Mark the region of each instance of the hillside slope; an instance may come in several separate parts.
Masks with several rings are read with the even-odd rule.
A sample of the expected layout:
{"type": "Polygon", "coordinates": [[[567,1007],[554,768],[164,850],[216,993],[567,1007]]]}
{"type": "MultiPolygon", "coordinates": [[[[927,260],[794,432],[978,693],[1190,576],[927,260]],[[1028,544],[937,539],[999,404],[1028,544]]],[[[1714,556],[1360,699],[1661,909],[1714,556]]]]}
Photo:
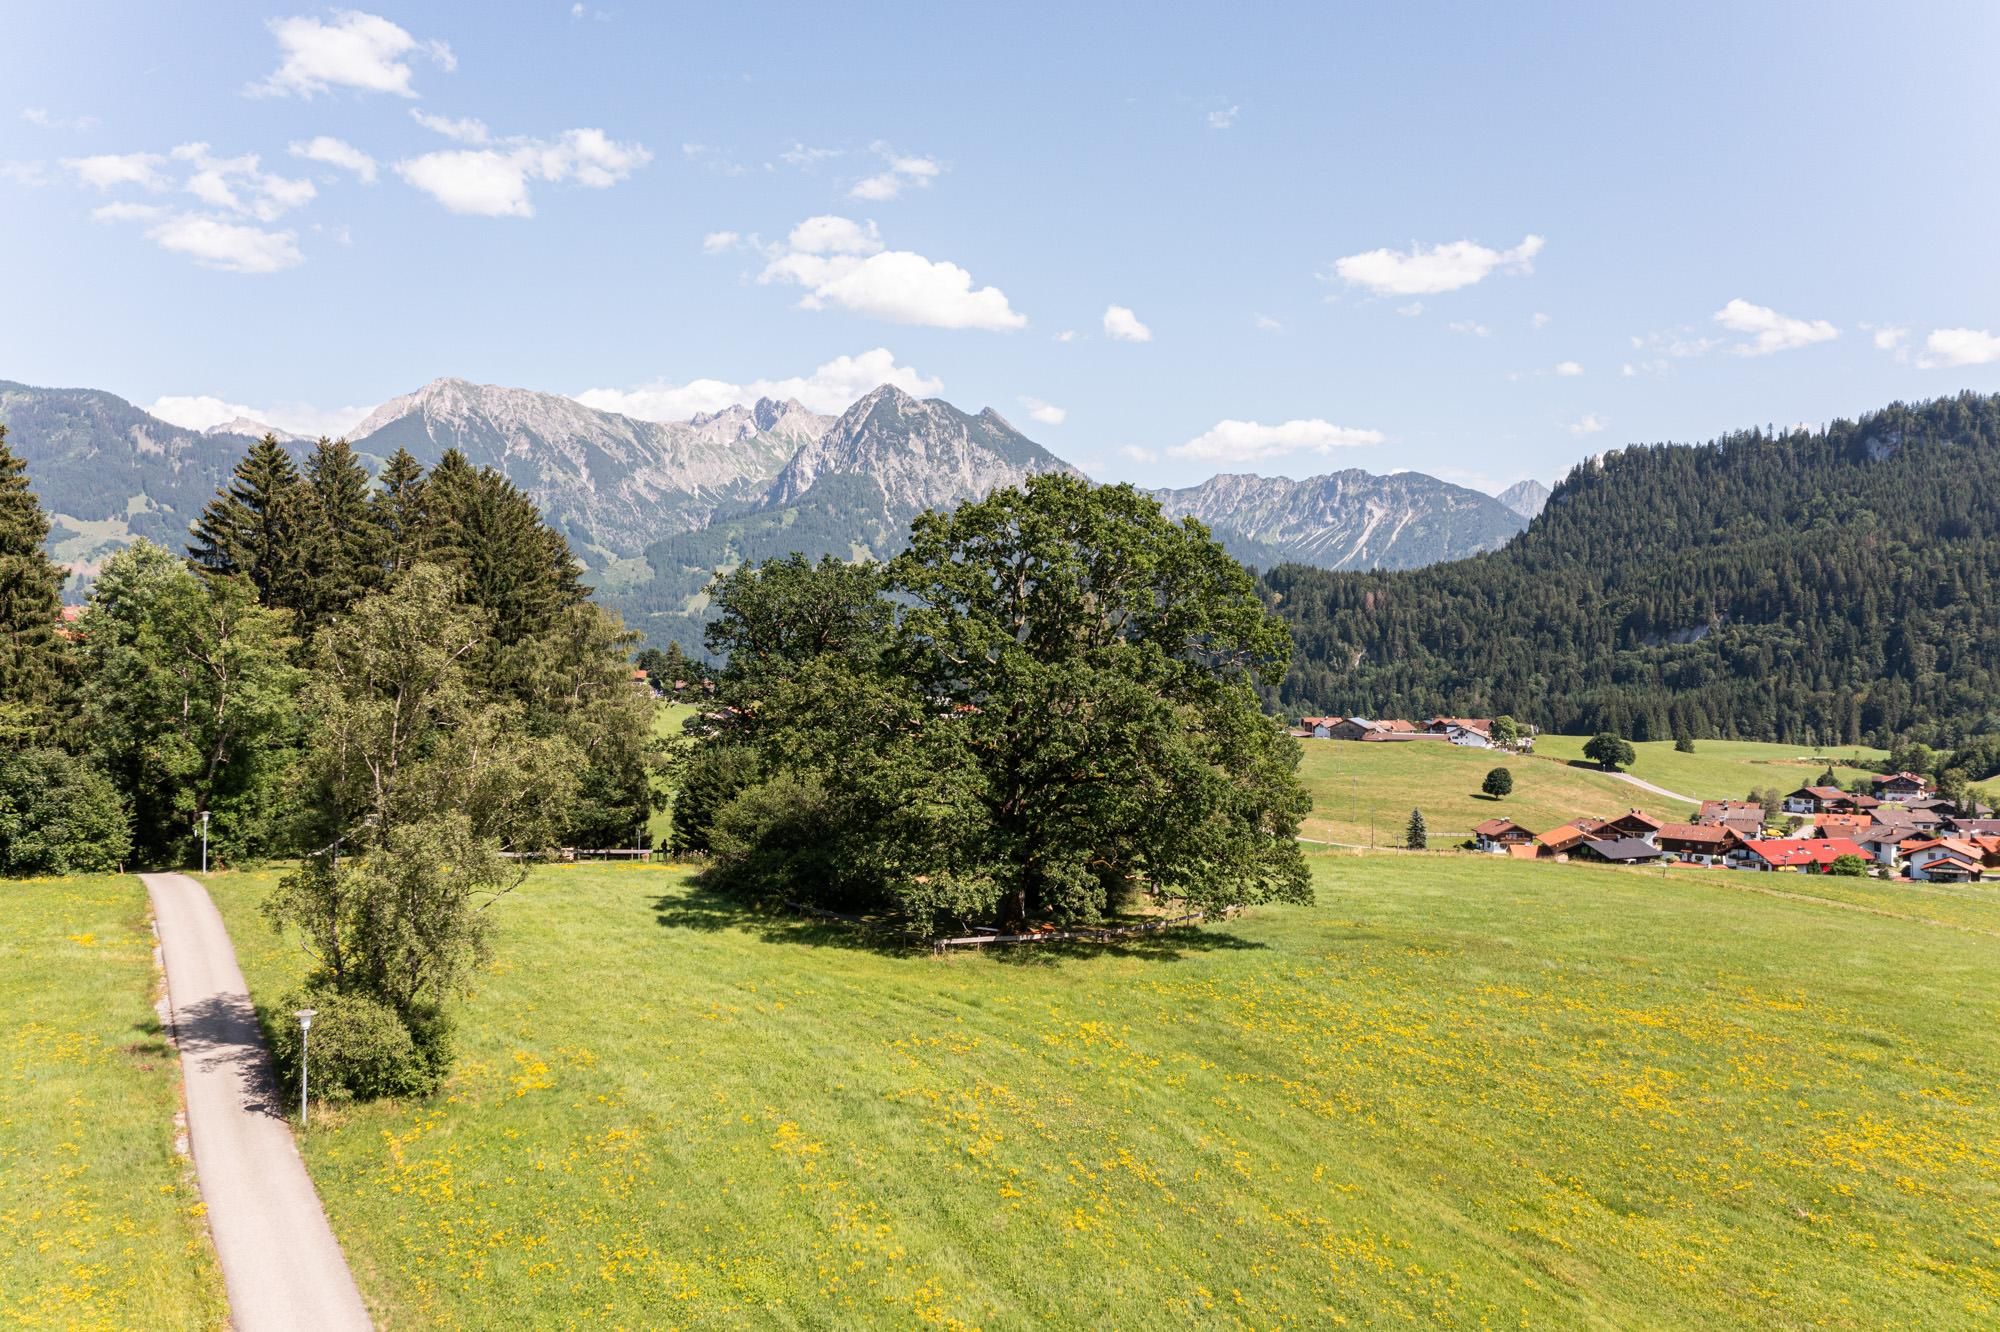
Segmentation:
{"type": "Polygon", "coordinates": [[[1848,745],[1908,733],[1950,744],[1971,729],[2000,724],[1994,701],[2000,673],[2000,397],[1968,394],[1833,423],[1824,433],[1737,434],[1704,446],[1658,445],[1620,449],[1573,470],[1522,536],[1495,553],[1408,573],[1342,574],[1286,565],[1265,577],[1275,607],[1293,623],[1296,661],[1277,697],[1287,709],[1389,715],[1512,713],[1549,729],[1581,733],[1609,727],[1641,740],[1689,734],[1848,745]]]}
{"type": "Polygon", "coordinates": [[[1527,519],[1493,497],[1419,473],[1376,474],[1350,469],[1300,480],[1237,474],[1218,475],[1194,487],[1151,491],[1170,515],[1191,515],[1203,521],[1242,561],[1263,568],[1288,560],[1329,569],[1412,568],[1497,548],[1525,526],[1527,519]]]}

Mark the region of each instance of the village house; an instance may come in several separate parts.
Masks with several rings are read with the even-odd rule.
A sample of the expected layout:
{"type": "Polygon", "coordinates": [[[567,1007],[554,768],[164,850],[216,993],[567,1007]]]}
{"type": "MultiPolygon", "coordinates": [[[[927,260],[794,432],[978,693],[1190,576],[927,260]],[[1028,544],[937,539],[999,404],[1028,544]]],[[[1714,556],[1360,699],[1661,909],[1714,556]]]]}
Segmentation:
{"type": "Polygon", "coordinates": [[[1750,868],[1762,871],[1799,870],[1808,873],[1827,873],[1834,861],[1844,855],[1851,855],[1865,862],[1870,858],[1861,846],[1850,838],[1787,838],[1783,839],[1752,839],[1745,843],[1744,863],[1750,868]]]}
{"type": "Polygon", "coordinates": [[[1597,837],[1584,839],[1571,854],[1582,859],[1620,865],[1650,864],[1660,860],[1663,853],[1650,842],[1633,837],[1597,837]]]}
{"type": "Polygon", "coordinates": [[[1666,823],[1657,830],[1655,843],[1661,851],[1691,863],[1713,865],[1721,863],[1731,854],[1742,849],[1744,839],[1734,828],[1724,823],[1697,823],[1666,823]]]}
{"type": "Polygon", "coordinates": [[[1475,848],[1484,853],[1505,854],[1514,846],[1534,844],[1535,836],[1532,831],[1508,818],[1496,817],[1476,825],[1472,830],[1475,848]]]}
{"type": "Polygon", "coordinates": [[[1931,785],[1928,779],[1920,774],[1908,772],[1900,772],[1892,774],[1875,776],[1873,780],[1876,795],[1884,801],[1901,802],[1923,799],[1931,794],[1931,785]]]}
{"type": "Polygon", "coordinates": [[[1602,821],[1594,819],[1580,819],[1560,826],[1538,835],[1535,840],[1539,858],[1564,859],[1602,826],[1602,821]]]}
{"type": "Polygon", "coordinates": [[[1908,878],[1918,882],[1975,881],[1981,877],[1984,867],[1984,854],[1982,848],[1972,842],[1956,838],[1942,838],[1906,843],[1903,848],[1908,878]]]}
{"type": "Polygon", "coordinates": [[[1783,807],[1786,813],[1807,816],[1835,811],[1849,802],[1849,794],[1836,787],[1810,786],[1799,788],[1784,797],[1783,807]]]}
{"type": "Polygon", "coordinates": [[[1741,840],[1761,836],[1765,814],[1761,805],[1752,801],[1711,800],[1702,802],[1693,822],[1729,827],[1741,840]]]}
{"type": "Polygon", "coordinates": [[[1903,843],[1924,840],[1924,835],[1910,825],[1897,822],[1877,822],[1853,839],[1878,863],[1893,870],[1901,865],[1903,843]]]}
{"type": "Polygon", "coordinates": [[[1651,845],[1656,845],[1656,838],[1664,822],[1633,807],[1624,814],[1603,822],[1599,831],[1602,836],[1639,840],[1651,845]]]}
{"type": "Polygon", "coordinates": [[[1342,724],[1346,719],[1338,716],[1304,716],[1299,719],[1298,727],[1295,733],[1303,737],[1318,738],[1332,738],[1334,728],[1342,724]]]}
{"type": "Polygon", "coordinates": [[[1875,815],[1856,813],[1827,813],[1816,817],[1812,823],[1813,835],[1822,838],[1843,837],[1858,841],[1862,835],[1877,822],[1875,815]]]}
{"type": "Polygon", "coordinates": [[[1980,817],[1949,817],[1944,825],[1952,834],[1972,836],[2000,835],[2000,819],[1980,817]]]}

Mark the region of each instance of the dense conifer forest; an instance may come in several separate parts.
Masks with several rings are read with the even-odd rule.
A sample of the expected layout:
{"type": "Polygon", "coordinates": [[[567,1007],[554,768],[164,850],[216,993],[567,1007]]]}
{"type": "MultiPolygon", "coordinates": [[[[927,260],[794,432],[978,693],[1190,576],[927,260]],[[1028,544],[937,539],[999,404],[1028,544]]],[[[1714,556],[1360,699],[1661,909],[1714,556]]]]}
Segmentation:
{"type": "Polygon", "coordinates": [[[1291,622],[1296,647],[1290,672],[1269,701],[1292,712],[1401,716],[1510,714],[1562,733],[1613,731],[1639,740],[1714,736],[1830,745],[1912,738],[1949,746],[2000,728],[2000,397],[1966,394],[1834,422],[1822,431],[1749,431],[1700,445],[1625,447],[1576,467],[1528,530],[1497,552],[1411,572],[1339,574],[1288,564],[1263,576],[1269,602],[1291,622]]]}

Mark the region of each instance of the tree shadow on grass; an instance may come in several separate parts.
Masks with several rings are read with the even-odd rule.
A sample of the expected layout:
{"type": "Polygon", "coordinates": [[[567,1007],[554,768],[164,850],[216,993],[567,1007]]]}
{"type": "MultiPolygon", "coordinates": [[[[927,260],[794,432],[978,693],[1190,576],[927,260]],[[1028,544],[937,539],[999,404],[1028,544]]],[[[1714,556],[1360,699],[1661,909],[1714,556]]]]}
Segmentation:
{"type": "MultiPolygon", "coordinates": [[[[679,892],[662,896],[653,903],[658,926],[710,934],[739,929],[766,943],[845,949],[887,956],[917,956],[931,952],[929,940],[888,926],[874,928],[812,917],[782,906],[747,902],[724,894],[696,880],[679,892]]],[[[1067,961],[1098,957],[1134,958],[1152,961],[1177,961],[1196,953],[1267,949],[1266,944],[1218,929],[1189,926],[1098,943],[1076,940],[960,947],[947,950],[951,955],[981,953],[1011,965],[1055,966],[1067,961]]]]}

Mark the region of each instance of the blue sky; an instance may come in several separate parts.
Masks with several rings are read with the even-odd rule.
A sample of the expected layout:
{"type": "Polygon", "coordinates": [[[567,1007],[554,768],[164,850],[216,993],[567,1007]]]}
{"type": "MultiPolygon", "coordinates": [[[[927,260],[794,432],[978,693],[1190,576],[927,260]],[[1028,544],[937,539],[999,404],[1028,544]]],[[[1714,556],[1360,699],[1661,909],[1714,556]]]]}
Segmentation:
{"type": "Polygon", "coordinates": [[[1222,469],[1300,476],[1342,467],[1414,468],[1490,489],[1615,445],[1846,416],[1895,400],[2000,388],[2000,174],[1993,169],[2000,11],[1989,5],[1371,6],[1210,7],[1167,15],[1150,6],[366,4],[363,9],[69,2],[7,8],[0,35],[13,57],[0,98],[0,379],[105,388],[196,424],[237,406],[288,428],[338,431],[375,404],[442,374],[558,392],[643,415],[679,416],[774,387],[827,411],[885,377],[973,410],[988,405],[1101,478],[1181,485],[1222,469]]]}

